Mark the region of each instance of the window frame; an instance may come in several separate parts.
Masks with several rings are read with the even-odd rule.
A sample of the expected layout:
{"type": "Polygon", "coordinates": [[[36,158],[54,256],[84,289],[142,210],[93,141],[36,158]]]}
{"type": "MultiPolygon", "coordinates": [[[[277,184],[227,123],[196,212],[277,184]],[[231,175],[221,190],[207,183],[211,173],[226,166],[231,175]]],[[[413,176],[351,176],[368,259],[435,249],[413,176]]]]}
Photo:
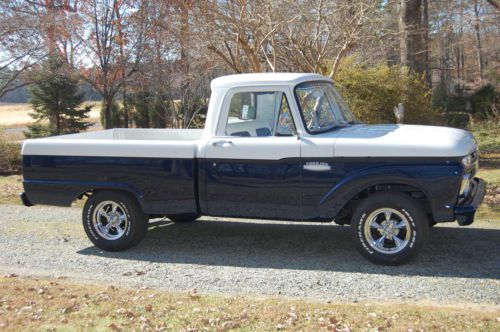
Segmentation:
{"type": "Polygon", "coordinates": [[[288,100],[286,93],[283,93],[280,99],[278,112],[275,120],[276,124],[274,132],[272,136],[281,137],[293,137],[298,135],[298,132],[297,127],[295,123],[294,117],[292,113],[291,103],[288,100]],[[294,129],[294,133],[292,130],[292,134],[288,135],[278,135],[279,124],[281,111],[282,111],[283,101],[283,97],[284,97],[291,117],[292,119],[292,124],[294,129]]]}
{"type": "Polygon", "coordinates": [[[297,92],[297,88],[301,85],[309,83],[314,83],[331,84],[336,91],[335,86],[331,81],[321,80],[310,80],[312,81],[307,81],[301,82],[297,84],[293,87],[293,94],[294,98],[300,118],[302,122],[303,128],[308,134],[313,135],[323,134],[324,133],[338,130],[339,129],[347,127],[345,126],[335,126],[331,128],[317,131],[311,131],[309,130],[306,122],[304,116],[299,99],[298,98],[297,92]]]}
{"type": "MultiPolygon", "coordinates": [[[[286,86],[278,85],[276,86],[270,85],[264,86],[253,86],[237,87],[229,89],[225,94],[222,101],[214,137],[223,138],[247,138],[284,137],[282,138],[299,136],[298,122],[296,120],[297,116],[293,113],[301,112],[293,106],[293,94],[291,91],[290,86],[286,86]],[[243,93],[241,92],[254,93],[264,92],[273,93],[280,92],[284,94],[287,100],[294,125],[296,129],[297,133],[292,136],[276,136],[274,132],[272,136],[256,136],[244,137],[227,135],[226,128],[229,117],[229,111],[232,97],[237,93],[243,93]]],[[[275,122],[279,121],[276,117],[275,122]]]]}

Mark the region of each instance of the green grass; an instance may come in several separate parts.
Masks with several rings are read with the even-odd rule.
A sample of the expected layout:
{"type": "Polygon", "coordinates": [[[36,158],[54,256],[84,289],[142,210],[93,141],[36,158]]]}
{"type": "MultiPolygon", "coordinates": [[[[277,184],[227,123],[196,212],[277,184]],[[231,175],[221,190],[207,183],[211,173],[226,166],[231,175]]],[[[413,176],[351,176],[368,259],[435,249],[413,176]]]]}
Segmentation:
{"type": "Polygon", "coordinates": [[[113,286],[100,286],[76,284],[63,280],[39,280],[7,275],[0,279],[1,292],[0,311],[0,328],[10,331],[43,330],[84,331],[88,330],[103,331],[230,331],[316,331],[383,330],[396,331],[419,330],[451,330],[464,331],[469,330],[496,331],[500,329],[499,311],[496,307],[469,308],[386,303],[354,303],[348,304],[305,301],[271,298],[262,299],[240,296],[218,296],[200,295],[194,290],[182,294],[139,288],[132,289],[113,286]]]}
{"type": "Polygon", "coordinates": [[[479,123],[472,124],[469,129],[474,135],[478,142],[480,154],[500,154],[500,123],[497,119],[497,121],[487,121],[479,123]]]}
{"type": "Polygon", "coordinates": [[[497,120],[472,124],[469,129],[474,135],[478,142],[480,157],[478,177],[483,178],[487,183],[487,193],[482,205],[477,215],[478,219],[493,220],[500,220],[500,122],[497,120]]]}
{"type": "Polygon", "coordinates": [[[500,169],[496,165],[498,158],[495,162],[491,161],[487,166],[481,167],[480,163],[480,169],[477,176],[483,179],[487,182],[487,190],[485,198],[477,214],[477,219],[490,220],[496,220],[500,221],[500,169]]]}

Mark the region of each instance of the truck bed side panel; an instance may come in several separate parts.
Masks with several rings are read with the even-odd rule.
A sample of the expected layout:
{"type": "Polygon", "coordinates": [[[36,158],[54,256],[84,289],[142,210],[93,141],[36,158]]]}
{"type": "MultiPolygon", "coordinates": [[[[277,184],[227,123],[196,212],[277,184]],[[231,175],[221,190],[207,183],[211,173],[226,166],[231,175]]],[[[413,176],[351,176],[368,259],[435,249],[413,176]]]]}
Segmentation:
{"type": "Polygon", "coordinates": [[[53,156],[25,155],[23,159],[24,187],[29,200],[35,204],[42,204],[66,206],[70,205],[75,198],[85,192],[97,189],[114,189],[128,191],[137,197],[145,213],[152,214],[172,214],[195,213],[198,209],[196,201],[195,183],[196,179],[195,159],[111,157],[63,156],[53,156]]]}

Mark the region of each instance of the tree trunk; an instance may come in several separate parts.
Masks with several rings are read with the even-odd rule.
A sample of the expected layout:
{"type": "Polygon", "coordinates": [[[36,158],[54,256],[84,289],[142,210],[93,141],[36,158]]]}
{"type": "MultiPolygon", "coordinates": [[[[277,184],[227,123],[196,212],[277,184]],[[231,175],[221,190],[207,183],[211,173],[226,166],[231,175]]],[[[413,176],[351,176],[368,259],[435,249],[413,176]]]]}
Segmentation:
{"type": "Polygon", "coordinates": [[[423,0],[422,5],[422,25],[421,29],[422,37],[423,59],[423,68],[425,75],[425,79],[428,86],[432,88],[432,79],[430,71],[430,67],[429,44],[429,27],[428,4],[428,0],[423,0]]]}
{"type": "Polygon", "coordinates": [[[113,100],[112,96],[109,95],[109,93],[105,93],[103,97],[104,97],[104,101],[105,103],[104,107],[105,115],[105,129],[109,129],[113,128],[112,120],[111,118],[111,114],[112,100],[113,100]]]}
{"type": "Polygon", "coordinates": [[[422,45],[421,12],[422,3],[421,0],[401,0],[400,11],[399,30],[400,28],[400,46],[401,64],[407,67],[412,71],[421,74],[423,74],[425,70],[425,65],[424,61],[425,57],[422,45]]]}
{"type": "Polygon", "coordinates": [[[122,88],[122,99],[124,114],[124,127],[127,128],[129,127],[129,109],[126,98],[127,98],[125,77],[124,79],[123,77],[124,82],[122,88]]]}
{"type": "Polygon", "coordinates": [[[117,19],[116,18],[116,22],[118,37],[118,42],[120,54],[121,77],[122,81],[122,100],[124,111],[124,127],[128,129],[129,119],[129,115],[128,108],[126,104],[126,64],[124,50],[124,37],[122,27],[121,15],[120,12],[118,2],[115,2],[114,7],[115,14],[117,19]]]}
{"type": "Polygon", "coordinates": [[[46,27],[46,31],[47,45],[49,56],[56,56],[57,52],[56,51],[56,39],[55,35],[56,31],[55,32],[56,26],[56,8],[53,0],[45,0],[45,5],[48,18],[48,26],[46,27]]]}
{"type": "Polygon", "coordinates": [[[476,37],[476,46],[478,62],[478,67],[479,73],[481,80],[483,77],[483,67],[482,50],[481,46],[480,29],[479,7],[478,1],[476,0],[474,2],[474,11],[475,17],[474,26],[476,37]]]}
{"type": "Polygon", "coordinates": [[[62,115],[58,114],[56,116],[56,131],[57,135],[60,135],[61,133],[61,116],[62,115]]]}
{"type": "Polygon", "coordinates": [[[182,100],[179,108],[180,114],[175,114],[175,116],[179,118],[176,126],[180,128],[184,127],[185,120],[189,117],[190,105],[190,71],[189,62],[188,45],[186,45],[189,39],[190,30],[189,21],[189,13],[192,3],[188,1],[181,6],[180,21],[181,19],[180,34],[180,58],[182,74],[182,100]]]}

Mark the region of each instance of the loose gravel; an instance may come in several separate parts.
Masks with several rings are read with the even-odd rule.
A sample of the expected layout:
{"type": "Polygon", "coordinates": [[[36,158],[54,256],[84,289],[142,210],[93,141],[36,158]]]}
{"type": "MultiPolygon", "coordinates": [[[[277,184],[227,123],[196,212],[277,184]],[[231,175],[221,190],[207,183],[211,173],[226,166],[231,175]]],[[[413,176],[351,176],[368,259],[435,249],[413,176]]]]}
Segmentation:
{"type": "Polygon", "coordinates": [[[338,302],[347,301],[419,301],[446,304],[468,303],[498,305],[500,301],[500,230],[495,222],[484,228],[478,226],[462,228],[450,224],[437,226],[432,229],[429,244],[416,260],[404,266],[386,267],[371,264],[357,253],[351,240],[349,228],[319,223],[297,223],[208,218],[193,223],[177,224],[166,221],[153,222],[147,236],[136,248],[117,253],[105,252],[95,247],[87,240],[81,225],[81,210],[76,208],[27,207],[12,205],[0,205],[0,272],[42,277],[62,276],[78,280],[117,286],[144,286],[182,292],[195,288],[200,292],[209,293],[267,295],[338,302]]]}

